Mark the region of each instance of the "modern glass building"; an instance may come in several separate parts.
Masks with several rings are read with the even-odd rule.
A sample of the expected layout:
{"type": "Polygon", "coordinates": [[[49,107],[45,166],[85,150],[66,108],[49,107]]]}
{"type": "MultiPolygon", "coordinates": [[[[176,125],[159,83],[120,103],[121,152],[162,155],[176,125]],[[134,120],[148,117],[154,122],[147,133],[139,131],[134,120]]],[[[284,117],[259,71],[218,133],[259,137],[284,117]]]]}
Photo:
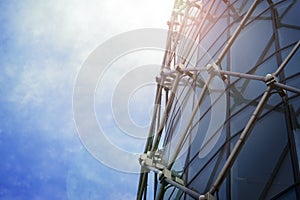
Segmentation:
{"type": "Polygon", "coordinates": [[[238,200],[271,199],[300,199],[300,76],[300,2],[296,0],[205,0],[196,1],[176,0],[168,26],[169,32],[161,73],[157,78],[157,90],[152,121],[144,153],[140,156],[141,171],[137,199],[234,199],[238,200]]]}

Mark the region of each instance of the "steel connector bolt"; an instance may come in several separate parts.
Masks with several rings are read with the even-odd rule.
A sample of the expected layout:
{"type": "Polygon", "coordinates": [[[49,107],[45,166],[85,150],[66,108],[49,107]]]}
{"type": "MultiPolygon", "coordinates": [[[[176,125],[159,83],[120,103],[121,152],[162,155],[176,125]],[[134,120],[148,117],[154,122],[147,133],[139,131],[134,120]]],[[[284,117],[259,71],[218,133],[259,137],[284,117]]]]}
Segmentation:
{"type": "Polygon", "coordinates": [[[210,193],[206,193],[205,195],[201,195],[199,196],[199,200],[214,200],[215,199],[213,195],[210,193]]]}
{"type": "Polygon", "coordinates": [[[265,77],[265,82],[267,85],[267,86],[271,85],[276,82],[277,82],[277,78],[272,74],[267,74],[265,77]]]}
{"type": "Polygon", "coordinates": [[[208,74],[213,75],[211,76],[219,75],[219,68],[215,63],[213,64],[208,64],[206,67],[208,74]]]}

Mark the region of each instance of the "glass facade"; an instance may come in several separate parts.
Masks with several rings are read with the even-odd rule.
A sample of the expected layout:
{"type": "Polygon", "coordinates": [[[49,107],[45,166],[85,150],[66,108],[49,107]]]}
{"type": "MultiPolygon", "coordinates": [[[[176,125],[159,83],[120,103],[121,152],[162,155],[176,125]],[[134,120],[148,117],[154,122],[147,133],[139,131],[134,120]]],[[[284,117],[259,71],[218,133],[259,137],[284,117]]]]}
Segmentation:
{"type": "Polygon", "coordinates": [[[141,170],[137,199],[241,199],[300,199],[300,69],[300,2],[296,0],[258,0],[254,1],[242,0],[190,1],[176,0],[169,24],[169,33],[161,73],[157,78],[157,90],[153,117],[144,153],[140,156],[141,170]]]}

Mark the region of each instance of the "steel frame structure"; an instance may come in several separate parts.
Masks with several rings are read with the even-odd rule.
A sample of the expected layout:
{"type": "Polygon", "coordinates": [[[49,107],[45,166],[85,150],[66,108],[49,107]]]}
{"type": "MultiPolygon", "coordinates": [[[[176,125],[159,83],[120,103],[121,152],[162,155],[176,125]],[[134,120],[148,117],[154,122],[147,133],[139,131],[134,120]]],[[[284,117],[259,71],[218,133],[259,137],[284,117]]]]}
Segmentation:
{"type": "MultiPolygon", "coordinates": [[[[176,0],[174,6],[170,20],[168,38],[160,75],[157,78],[157,87],[153,114],[148,137],[144,151],[140,158],[141,171],[137,195],[138,200],[147,199],[148,184],[150,172],[154,174],[153,199],[248,199],[240,195],[236,187],[240,184],[249,185],[248,189],[242,189],[241,192],[257,192],[255,198],[262,199],[278,199],[292,190],[295,199],[300,199],[300,176],[299,167],[300,149],[296,139],[299,128],[300,108],[299,108],[300,91],[299,87],[300,69],[299,63],[300,59],[299,49],[300,45],[300,23],[296,23],[287,16],[300,9],[300,3],[295,0],[270,0],[262,1],[234,0],[194,1],[176,0]],[[253,152],[253,146],[247,146],[249,138],[262,137],[255,133],[257,124],[273,114],[279,112],[285,132],[274,132],[274,138],[282,138],[285,142],[278,144],[278,152],[269,167],[269,172],[264,172],[257,184],[260,188],[254,191],[254,184],[246,183],[252,178],[239,180],[239,169],[247,168],[240,160],[247,160],[248,150],[253,152]],[[225,98],[226,106],[225,120],[210,137],[206,144],[202,147],[197,138],[206,134],[202,124],[211,113],[213,107],[221,98],[225,98]],[[187,98],[194,98],[192,108],[189,116],[180,116],[187,98]],[[280,185],[280,180],[284,182],[279,174],[285,173],[283,165],[290,167],[292,180],[280,185]],[[217,140],[212,150],[203,158],[199,158],[199,153],[213,140],[217,140]],[[268,32],[262,37],[268,38],[267,42],[254,41],[256,34],[262,35],[261,29],[268,25],[268,32]],[[210,85],[217,79],[225,85],[224,91],[215,91],[210,85]],[[248,119],[241,123],[241,128],[235,130],[233,126],[242,112],[248,119]],[[174,135],[178,128],[177,124],[182,117],[186,118],[176,140],[174,135]],[[217,93],[218,97],[214,102],[208,99],[211,92],[217,93]],[[240,58],[244,49],[250,61],[240,58]],[[196,131],[196,139],[192,138],[192,131],[196,131]],[[200,52],[200,48],[205,49],[206,53],[200,52]],[[183,152],[183,146],[189,147],[183,152]],[[196,56],[196,64],[192,61],[196,56]],[[192,89],[196,95],[190,94],[192,89]],[[164,103],[165,109],[160,108],[164,103]],[[220,132],[219,139],[215,139],[220,132]],[[254,34],[254,38],[248,37],[254,34]]],[[[256,173],[261,173],[265,167],[261,164],[256,173]]],[[[267,141],[266,148],[274,149],[273,145],[267,146],[273,141],[267,141]]],[[[261,152],[255,151],[252,156],[262,154],[268,150],[261,152]]],[[[270,132],[270,128],[266,128],[266,132],[270,132]]]]}

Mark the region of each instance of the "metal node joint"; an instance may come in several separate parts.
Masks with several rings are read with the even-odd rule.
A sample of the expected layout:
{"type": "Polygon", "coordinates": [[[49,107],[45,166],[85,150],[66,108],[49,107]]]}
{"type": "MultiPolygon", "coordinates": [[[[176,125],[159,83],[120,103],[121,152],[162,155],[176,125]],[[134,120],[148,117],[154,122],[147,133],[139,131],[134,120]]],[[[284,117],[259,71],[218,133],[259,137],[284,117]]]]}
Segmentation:
{"type": "Polygon", "coordinates": [[[280,93],[278,94],[283,97],[284,96],[286,96],[286,90],[285,90],[282,88],[277,86],[278,81],[277,77],[273,74],[267,74],[265,77],[265,82],[267,86],[271,86],[273,90],[274,89],[278,91],[276,92],[280,93]]]}
{"type": "Polygon", "coordinates": [[[220,75],[219,70],[220,72],[220,68],[214,63],[215,64],[208,64],[206,67],[206,69],[209,75],[214,76],[219,76],[220,75]]]}
{"type": "Polygon", "coordinates": [[[210,193],[206,193],[205,195],[201,195],[199,196],[199,200],[214,200],[215,199],[213,195],[210,193]]]}
{"type": "Polygon", "coordinates": [[[139,161],[141,166],[144,167],[146,172],[153,171],[159,175],[159,178],[162,182],[164,179],[168,179],[174,181],[179,184],[184,185],[184,181],[171,171],[166,168],[163,162],[162,153],[162,152],[163,151],[159,150],[155,152],[148,151],[148,152],[141,155],[140,156],[139,161]]]}
{"type": "Polygon", "coordinates": [[[177,15],[181,14],[183,10],[187,7],[187,3],[182,3],[182,4],[177,7],[179,8],[174,8],[173,10],[173,14],[176,15],[177,15]]]}
{"type": "Polygon", "coordinates": [[[184,180],[174,175],[172,171],[167,169],[168,168],[164,168],[162,171],[162,173],[161,173],[159,178],[162,182],[164,179],[168,179],[174,181],[179,184],[184,186],[184,180]]]}
{"type": "Polygon", "coordinates": [[[274,85],[275,82],[277,82],[277,78],[272,74],[267,74],[265,77],[265,82],[267,86],[272,85],[274,85]]]}
{"type": "Polygon", "coordinates": [[[214,200],[214,196],[210,193],[209,192],[203,195],[196,192],[192,190],[185,186],[185,184],[184,180],[180,178],[179,174],[178,174],[174,171],[168,169],[163,163],[162,150],[158,150],[154,152],[152,151],[148,151],[148,152],[141,155],[139,159],[141,166],[146,170],[145,172],[153,171],[154,173],[158,174],[159,178],[160,181],[174,186],[186,193],[195,199],[202,200],[214,200]]]}
{"type": "Polygon", "coordinates": [[[146,167],[149,166],[159,170],[162,170],[166,167],[161,163],[163,163],[162,158],[162,151],[160,150],[158,150],[154,152],[150,151],[147,151],[149,152],[140,155],[139,159],[140,165],[146,169],[148,169],[145,171],[149,172],[149,169],[146,167]]]}
{"type": "Polygon", "coordinates": [[[181,63],[179,63],[179,64],[175,66],[176,71],[178,72],[183,73],[184,65],[181,63]]]}
{"type": "Polygon", "coordinates": [[[160,72],[160,77],[155,78],[157,79],[157,83],[159,81],[163,86],[165,90],[171,90],[173,84],[176,77],[176,72],[180,74],[180,75],[183,74],[183,68],[184,68],[183,64],[177,64],[179,65],[175,66],[176,71],[172,70],[171,69],[166,67],[162,69],[161,74],[160,72]]]}

